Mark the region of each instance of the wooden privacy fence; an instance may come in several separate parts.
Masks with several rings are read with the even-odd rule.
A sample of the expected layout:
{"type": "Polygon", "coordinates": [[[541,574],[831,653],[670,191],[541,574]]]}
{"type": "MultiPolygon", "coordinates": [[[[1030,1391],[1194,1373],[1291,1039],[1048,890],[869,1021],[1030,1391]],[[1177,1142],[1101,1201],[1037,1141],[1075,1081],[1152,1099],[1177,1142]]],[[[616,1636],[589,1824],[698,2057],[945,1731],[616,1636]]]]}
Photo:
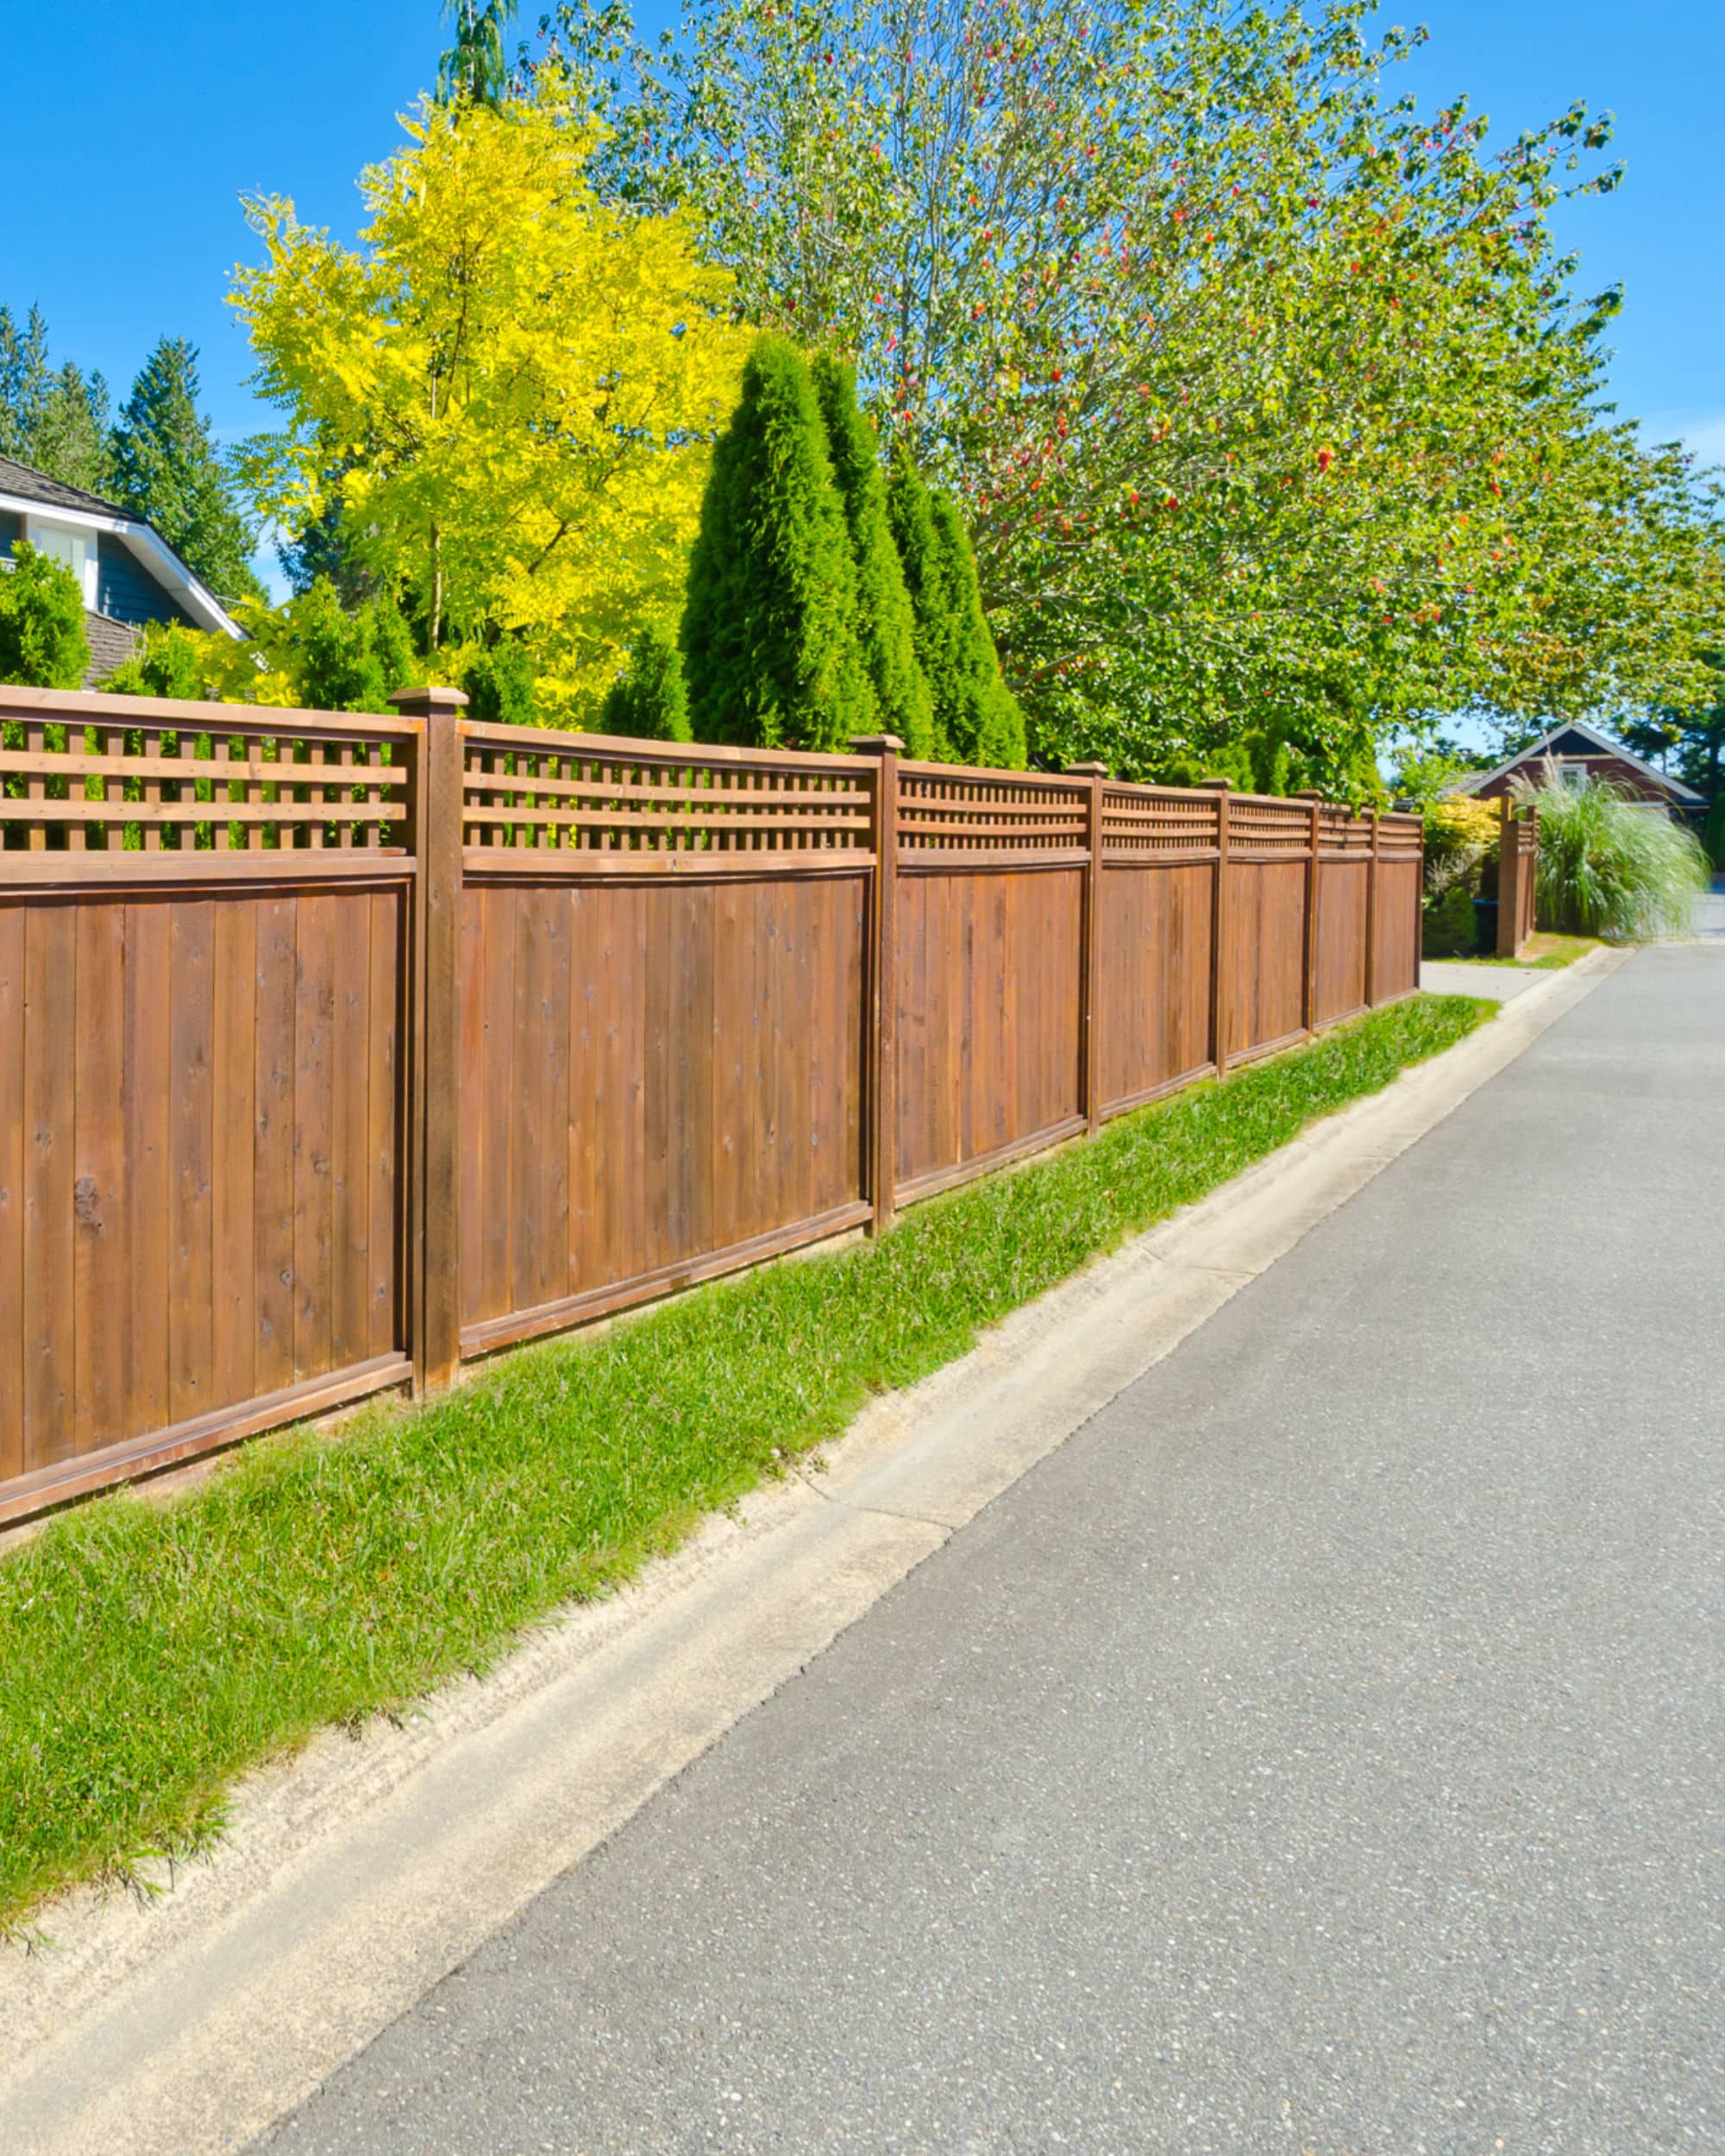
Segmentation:
{"type": "Polygon", "coordinates": [[[843,756],[685,748],[471,723],[453,691],[412,692],[386,719],[0,688],[0,1520],[405,1382],[435,1388],[465,1360],[859,1225],[885,1226],[899,1204],[937,1191],[1416,988],[1421,860],[1417,817],[1358,818],[1322,803],[1122,785],[1093,766],[1049,777],[908,763],[887,736],[843,756]]]}
{"type": "Polygon", "coordinates": [[[1496,955],[1512,960],[1518,956],[1535,930],[1539,842],[1537,813],[1532,807],[1518,807],[1511,796],[1500,796],[1500,828],[1496,955]]]}

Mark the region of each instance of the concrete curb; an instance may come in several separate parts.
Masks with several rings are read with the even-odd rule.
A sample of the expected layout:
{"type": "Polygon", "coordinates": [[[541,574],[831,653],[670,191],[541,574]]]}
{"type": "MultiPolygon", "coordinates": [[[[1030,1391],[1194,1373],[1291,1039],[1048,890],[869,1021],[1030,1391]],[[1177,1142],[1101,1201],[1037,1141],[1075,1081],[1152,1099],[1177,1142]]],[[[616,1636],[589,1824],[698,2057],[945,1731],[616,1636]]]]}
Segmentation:
{"type": "Polygon", "coordinates": [[[969,1355],[906,1393],[874,1402],[823,1464],[753,1496],[609,1602],[584,1608],[545,1629],[484,1681],[450,1688],[405,1725],[321,1738],[285,1766],[254,1776],[238,1794],[229,1840],[210,1861],[180,1871],[172,1893],[144,1903],[81,1894],[54,1909],[50,1951],[0,1953],[0,2147],[47,2156],[210,2156],[242,2148],[295,2105],[981,1510],[1517,1056],[1625,958],[1603,950],[1521,995],[1460,1046],[1327,1121],[1218,1192],[1002,1323],[969,1355]]]}

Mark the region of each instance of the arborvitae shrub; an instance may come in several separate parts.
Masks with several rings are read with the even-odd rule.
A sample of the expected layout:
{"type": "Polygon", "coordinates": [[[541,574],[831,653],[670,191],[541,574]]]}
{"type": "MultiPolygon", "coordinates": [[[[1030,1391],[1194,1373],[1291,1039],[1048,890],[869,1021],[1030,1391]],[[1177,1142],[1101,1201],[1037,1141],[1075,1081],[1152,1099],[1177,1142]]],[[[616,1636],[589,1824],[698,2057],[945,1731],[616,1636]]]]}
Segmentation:
{"type": "Polygon", "coordinates": [[[133,652],[99,686],[107,693],[187,700],[197,700],[206,694],[198,646],[192,636],[178,624],[150,624],[133,652]]]}
{"type": "Polygon", "coordinates": [[[841,749],[852,736],[879,730],[879,710],[857,635],[856,578],[850,536],[809,367],[793,345],[775,335],[762,336],[744,368],[739,407],[718,444],[692,558],[681,641],[691,724],[698,739],[750,745],[841,749]]]}
{"type": "Polygon", "coordinates": [[[844,510],[857,574],[859,642],[878,704],[881,726],[901,737],[911,757],[926,759],[934,753],[932,695],[917,655],[914,612],[888,517],[886,479],[873,427],[856,404],[854,369],[831,354],[819,354],[812,369],[825,428],[829,452],[844,510]]]}
{"type": "Polygon", "coordinates": [[[0,573],[0,682],[59,689],[79,687],[90,658],[82,597],[77,580],[66,567],[21,540],[15,546],[10,573],[0,573]]]}
{"type": "Polygon", "coordinates": [[[490,723],[530,725],[536,723],[537,674],[530,652],[518,636],[505,636],[495,643],[475,653],[461,673],[461,685],[468,698],[471,717],[490,723]]]}
{"type": "Polygon", "coordinates": [[[677,642],[662,630],[649,627],[635,642],[628,671],[612,686],[602,710],[599,731],[633,738],[686,742],[693,738],[681,655],[677,642]]]}
{"type": "Polygon", "coordinates": [[[902,445],[895,455],[888,490],[889,518],[913,603],[918,655],[933,698],[935,755],[945,761],[1007,768],[1022,768],[1027,760],[1023,714],[1006,685],[981,604],[974,558],[963,522],[952,503],[926,489],[902,445]]]}

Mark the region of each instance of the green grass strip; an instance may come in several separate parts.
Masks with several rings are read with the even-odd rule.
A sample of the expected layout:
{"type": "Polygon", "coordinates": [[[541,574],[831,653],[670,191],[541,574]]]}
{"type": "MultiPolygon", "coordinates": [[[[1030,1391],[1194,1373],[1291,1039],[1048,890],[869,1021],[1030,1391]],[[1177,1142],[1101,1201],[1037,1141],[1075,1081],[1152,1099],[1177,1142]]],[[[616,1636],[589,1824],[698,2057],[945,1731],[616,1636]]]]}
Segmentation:
{"type": "Polygon", "coordinates": [[[334,1438],[303,1433],[252,1447],[226,1471],[166,1506],[121,1493],[69,1513],[0,1564],[0,1927],[16,1927],[55,1890],[83,1878],[128,1879],[146,1857],[194,1849],[216,1831],[235,1777],[319,1728],[398,1708],[451,1675],[486,1666],[532,1620],[612,1587],[720,1507],[844,1427],[872,1392],[906,1386],[969,1349],[982,1328],[1294,1138],[1312,1119],[1382,1087],[1407,1065],[1452,1046],[1491,1011],[1471,998],[1420,998],[1358,1020],[1304,1048],[1117,1120],[1096,1139],[917,1207],[881,1240],[712,1285],[601,1335],[524,1349],[424,1408],[380,1403],[334,1438]]]}

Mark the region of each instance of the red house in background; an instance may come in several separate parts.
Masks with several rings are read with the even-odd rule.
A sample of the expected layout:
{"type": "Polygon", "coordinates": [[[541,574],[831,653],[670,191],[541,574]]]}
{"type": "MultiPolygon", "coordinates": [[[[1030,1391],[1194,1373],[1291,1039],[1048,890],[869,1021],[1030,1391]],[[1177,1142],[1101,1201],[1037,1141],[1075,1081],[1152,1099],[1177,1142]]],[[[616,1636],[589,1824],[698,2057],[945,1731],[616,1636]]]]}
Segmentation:
{"type": "Polygon", "coordinates": [[[1578,786],[1589,777],[1608,780],[1634,798],[1661,807],[1681,820],[1690,820],[1706,811],[1705,797],[1678,779],[1662,772],[1586,722],[1569,721],[1554,727],[1544,736],[1495,768],[1461,782],[1455,792],[1481,799],[1495,799],[1510,791],[1518,778],[1533,784],[1543,783],[1547,760],[1556,766],[1560,782],[1578,786]]]}

